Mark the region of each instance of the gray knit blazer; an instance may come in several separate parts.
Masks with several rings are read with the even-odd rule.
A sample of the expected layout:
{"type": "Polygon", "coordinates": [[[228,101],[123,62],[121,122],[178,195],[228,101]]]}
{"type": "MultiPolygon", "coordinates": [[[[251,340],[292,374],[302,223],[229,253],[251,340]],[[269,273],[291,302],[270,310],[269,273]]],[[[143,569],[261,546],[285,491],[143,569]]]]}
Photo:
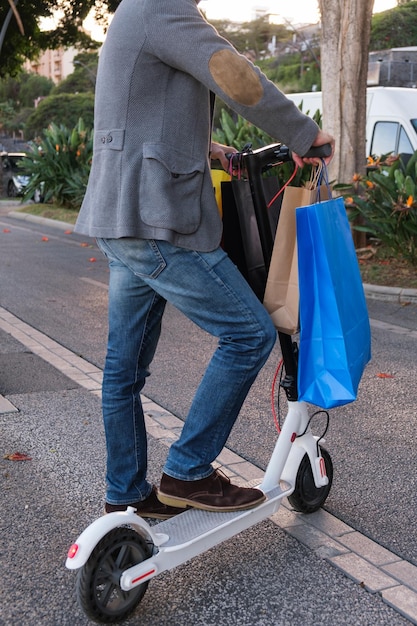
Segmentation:
{"type": "Polygon", "coordinates": [[[210,91],[214,92],[239,114],[300,154],[306,153],[318,133],[318,126],[294,106],[263,74],[216,32],[201,15],[195,0],[123,0],[115,13],[100,55],[95,96],[94,151],[89,181],[75,230],[92,237],[109,238],[129,237],[166,240],[178,246],[201,251],[211,251],[220,244],[222,226],[214,196],[209,164],[210,130],[210,91]]]}

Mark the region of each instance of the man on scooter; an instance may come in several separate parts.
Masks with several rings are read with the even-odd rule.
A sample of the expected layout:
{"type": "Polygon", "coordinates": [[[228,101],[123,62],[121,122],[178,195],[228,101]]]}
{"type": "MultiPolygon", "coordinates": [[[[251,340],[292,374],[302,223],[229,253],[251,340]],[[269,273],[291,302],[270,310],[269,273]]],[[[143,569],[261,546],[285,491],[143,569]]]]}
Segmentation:
{"type": "Polygon", "coordinates": [[[121,510],[132,504],[143,517],[167,518],[189,506],[212,511],[231,511],[253,507],[265,500],[261,490],[236,486],[211,465],[223,448],[249,390],[273,348],[277,333],[266,310],[220,246],[222,228],[210,176],[210,155],[227,167],[226,153],[234,149],[211,143],[212,93],[220,97],[230,108],[290,147],[299,166],[312,161],[301,157],[312,147],[335,141],[299,109],[204,19],[195,0],[122,0],[113,18],[100,56],[96,87],[94,155],[88,186],[75,231],[94,237],[109,263],[109,333],[103,384],[103,414],[107,447],[107,477],[106,512],[121,510]],[[147,440],[140,396],[158,343],[163,313],[167,300],[207,332],[218,338],[218,345],[194,397],[179,440],[171,445],[158,491],[147,479],[147,440]]]}

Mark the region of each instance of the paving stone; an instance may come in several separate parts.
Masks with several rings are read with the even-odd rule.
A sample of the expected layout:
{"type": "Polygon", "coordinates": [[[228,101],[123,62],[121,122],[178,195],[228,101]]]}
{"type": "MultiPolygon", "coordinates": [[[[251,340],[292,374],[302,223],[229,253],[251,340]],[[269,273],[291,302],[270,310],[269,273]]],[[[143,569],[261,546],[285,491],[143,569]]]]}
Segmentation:
{"type": "Polygon", "coordinates": [[[318,511],[307,515],[302,516],[307,523],[334,537],[339,537],[354,530],[351,527],[322,509],[318,511]]]}
{"type": "Polygon", "coordinates": [[[383,600],[393,608],[400,612],[404,616],[412,622],[412,623],[417,624],[417,593],[411,592],[407,587],[399,586],[383,591],[382,594],[383,600]]]}
{"type": "Polygon", "coordinates": [[[8,400],[4,397],[5,396],[0,395],[0,414],[2,414],[14,412],[18,412],[18,408],[17,408],[8,400]]]}
{"type": "Polygon", "coordinates": [[[339,541],[352,551],[361,556],[375,565],[379,566],[395,562],[400,560],[400,558],[367,537],[355,531],[344,535],[339,538],[339,541]]]}
{"type": "Polygon", "coordinates": [[[345,553],[347,549],[326,534],[314,527],[306,524],[300,524],[293,527],[288,526],[284,529],[294,537],[298,539],[302,543],[312,549],[316,550],[324,546],[326,546],[332,556],[345,553]]]}
{"type": "Polygon", "coordinates": [[[398,581],[382,572],[382,571],[364,559],[353,553],[349,553],[331,558],[329,561],[343,571],[350,577],[362,585],[371,592],[375,592],[398,586],[398,581]]]}
{"type": "Polygon", "coordinates": [[[399,560],[399,561],[385,566],[383,569],[389,574],[395,577],[401,582],[417,592],[417,567],[409,562],[403,560],[399,560]]]}

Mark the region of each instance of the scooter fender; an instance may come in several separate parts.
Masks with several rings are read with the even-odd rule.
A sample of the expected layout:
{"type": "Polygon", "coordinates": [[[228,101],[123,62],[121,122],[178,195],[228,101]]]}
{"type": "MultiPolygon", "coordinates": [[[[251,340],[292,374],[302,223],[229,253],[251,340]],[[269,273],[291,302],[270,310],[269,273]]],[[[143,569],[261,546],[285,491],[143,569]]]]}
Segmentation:
{"type": "MultiPolygon", "coordinates": [[[[323,473],[322,466],[322,458],[317,456],[317,442],[319,438],[308,433],[296,439],[293,443],[280,479],[286,482],[291,486],[293,492],[295,487],[295,483],[299,466],[305,454],[308,454],[316,487],[320,487],[328,484],[328,477],[323,473]]],[[[322,437],[319,442],[323,443],[325,441],[322,437]]]]}
{"type": "Polygon", "coordinates": [[[97,544],[106,534],[115,528],[128,525],[132,527],[147,541],[151,542],[156,546],[160,546],[168,540],[168,536],[166,534],[154,532],[147,522],[137,515],[133,507],[128,507],[126,511],[109,513],[97,519],[84,530],[73,545],[69,549],[65,565],[68,569],[73,570],[80,568],[86,563],[97,544]]]}

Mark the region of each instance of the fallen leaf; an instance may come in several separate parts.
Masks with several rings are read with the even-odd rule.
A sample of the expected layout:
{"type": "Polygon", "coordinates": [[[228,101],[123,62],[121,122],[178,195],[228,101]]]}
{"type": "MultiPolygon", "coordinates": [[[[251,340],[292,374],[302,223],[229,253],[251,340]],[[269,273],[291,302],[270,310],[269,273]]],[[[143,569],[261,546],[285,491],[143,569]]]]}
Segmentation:
{"type": "Polygon", "coordinates": [[[45,242],[49,241],[49,238],[45,236],[43,236],[41,240],[45,242]]]}
{"type": "Polygon", "coordinates": [[[88,247],[89,245],[88,243],[84,242],[83,242],[79,245],[82,247],[88,247]]]}
{"type": "Polygon", "coordinates": [[[28,461],[33,459],[27,455],[28,454],[18,452],[14,452],[14,453],[6,455],[2,458],[12,461],[28,461]]]}
{"type": "Polygon", "coordinates": [[[94,257],[92,257],[88,260],[91,262],[96,262],[96,258],[94,257]]]}
{"type": "Polygon", "coordinates": [[[66,235],[72,234],[73,231],[71,230],[68,230],[64,231],[64,234],[68,234],[66,235]]]}
{"type": "Polygon", "coordinates": [[[386,373],[379,372],[378,374],[377,372],[377,377],[382,378],[394,378],[394,375],[386,373]]]}
{"type": "Polygon", "coordinates": [[[10,233],[11,231],[10,229],[6,228],[4,228],[3,231],[3,233],[10,233]]]}

